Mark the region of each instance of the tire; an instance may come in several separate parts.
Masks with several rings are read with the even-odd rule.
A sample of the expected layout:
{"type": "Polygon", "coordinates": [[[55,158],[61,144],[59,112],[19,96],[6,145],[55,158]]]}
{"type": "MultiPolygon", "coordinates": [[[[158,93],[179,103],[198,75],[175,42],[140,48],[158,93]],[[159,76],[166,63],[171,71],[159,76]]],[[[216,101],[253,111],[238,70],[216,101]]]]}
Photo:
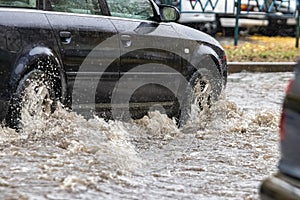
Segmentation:
{"type": "Polygon", "coordinates": [[[49,76],[48,74],[42,71],[38,70],[33,70],[24,76],[19,83],[15,93],[11,101],[6,120],[6,124],[10,127],[19,130],[33,119],[44,118],[52,114],[57,106],[57,99],[56,94],[54,88],[55,83],[49,76]]]}
{"type": "Polygon", "coordinates": [[[200,111],[209,109],[212,105],[213,103],[217,101],[222,89],[222,81],[217,79],[213,76],[212,75],[208,70],[205,69],[201,71],[202,72],[197,71],[193,74],[189,82],[189,86],[186,90],[185,99],[182,106],[181,107],[179,121],[179,126],[181,126],[185,125],[190,118],[191,116],[192,106],[195,105],[200,109],[200,111]]]}

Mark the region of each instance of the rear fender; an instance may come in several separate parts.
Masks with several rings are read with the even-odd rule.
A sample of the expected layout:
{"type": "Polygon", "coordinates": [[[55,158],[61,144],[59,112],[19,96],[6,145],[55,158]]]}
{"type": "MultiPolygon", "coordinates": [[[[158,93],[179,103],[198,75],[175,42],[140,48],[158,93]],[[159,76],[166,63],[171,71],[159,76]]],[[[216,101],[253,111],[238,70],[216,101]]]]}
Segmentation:
{"type": "Polygon", "coordinates": [[[60,60],[56,54],[52,49],[42,46],[36,46],[24,52],[20,57],[15,65],[10,81],[11,88],[13,88],[15,92],[19,82],[28,72],[37,69],[46,72],[53,80],[57,81],[56,83],[60,85],[57,88],[57,92],[61,98],[61,102],[65,100],[67,87],[66,80],[66,75],[62,67],[60,60]]]}

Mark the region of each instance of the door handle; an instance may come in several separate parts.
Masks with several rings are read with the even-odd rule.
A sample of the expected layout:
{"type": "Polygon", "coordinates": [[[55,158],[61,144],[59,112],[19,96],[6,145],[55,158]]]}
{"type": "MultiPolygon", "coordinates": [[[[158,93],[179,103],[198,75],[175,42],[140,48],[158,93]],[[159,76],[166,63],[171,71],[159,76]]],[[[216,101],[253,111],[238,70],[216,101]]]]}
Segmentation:
{"type": "Polygon", "coordinates": [[[121,35],[121,41],[124,47],[130,47],[132,44],[131,36],[129,35],[121,35]]]}
{"type": "Polygon", "coordinates": [[[71,38],[72,36],[71,32],[67,31],[60,31],[59,33],[60,39],[63,44],[69,44],[71,42],[71,38]]]}

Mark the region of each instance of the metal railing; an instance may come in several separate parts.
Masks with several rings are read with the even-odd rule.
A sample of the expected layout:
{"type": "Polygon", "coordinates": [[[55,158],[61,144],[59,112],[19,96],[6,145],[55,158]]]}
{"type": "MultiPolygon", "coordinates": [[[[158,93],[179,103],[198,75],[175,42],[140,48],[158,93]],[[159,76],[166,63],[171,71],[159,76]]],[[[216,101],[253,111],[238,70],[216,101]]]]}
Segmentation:
{"type": "MultiPolygon", "coordinates": [[[[190,0],[190,3],[193,9],[195,9],[197,5],[198,4],[199,4],[203,12],[205,12],[207,9],[209,5],[212,9],[212,10],[216,10],[215,9],[217,6],[219,2],[219,0],[215,0],[213,3],[212,0],[206,0],[206,2],[204,2],[200,0],[196,0],[194,1],[190,0]]],[[[224,1],[226,2],[225,5],[228,5],[227,4],[227,0],[224,1]]],[[[227,6],[226,6],[225,8],[225,13],[227,9],[226,10],[227,6]]]]}
{"type": "MultiPolygon", "coordinates": [[[[292,17],[296,18],[296,48],[300,47],[299,46],[299,34],[300,30],[299,25],[300,20],[299,11],[300,0],[296,0],[296,8],[294,12],[291,12],[290,7],[291,9],[291,1],[289,0],[263,0],[263,4],[259,4],[258,0],[248,0],[248,5],[251,1],[255,1],[259,10],[259,12],[263,12],[267,15],[274,15],[274,13],[279,11],[284,3],[287,3],[288,5],[286,12],[287,13],[282,13],[281,17],[292,17]]],[[[237,46],[238,44],[239,30],[239,26],[238,26],[241,13],[241,0],[237,0],[236,5],[236,21],[234,35],[234,45],[237,46]]]]}

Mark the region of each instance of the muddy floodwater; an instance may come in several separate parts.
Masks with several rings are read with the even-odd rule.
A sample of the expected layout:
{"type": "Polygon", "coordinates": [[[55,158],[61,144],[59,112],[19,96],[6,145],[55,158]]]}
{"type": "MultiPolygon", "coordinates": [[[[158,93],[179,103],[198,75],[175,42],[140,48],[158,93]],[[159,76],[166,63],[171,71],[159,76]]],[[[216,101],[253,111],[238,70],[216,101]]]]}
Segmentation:
{"type": "Polygon", "coordinates": [[[74,113],[59,109],[48,120],[36,119],[18,133],[7,128],[0,128],[0,199],[127,199],[173,199],[259,199],[258,189],[262,180],[276,171],[276,167],[279,156],[278,133],[278,124],[282,100],[287,83],[293,73],[244,73],[230,74],[225,94],[220,101],[209,110],[199,112],[195,108],[190,122],[179,130],[172,120],[157,112],[150,113],[148,117],[128,123],[116,121],[107,122],[96,117],[87,121],[74,113]]]}

